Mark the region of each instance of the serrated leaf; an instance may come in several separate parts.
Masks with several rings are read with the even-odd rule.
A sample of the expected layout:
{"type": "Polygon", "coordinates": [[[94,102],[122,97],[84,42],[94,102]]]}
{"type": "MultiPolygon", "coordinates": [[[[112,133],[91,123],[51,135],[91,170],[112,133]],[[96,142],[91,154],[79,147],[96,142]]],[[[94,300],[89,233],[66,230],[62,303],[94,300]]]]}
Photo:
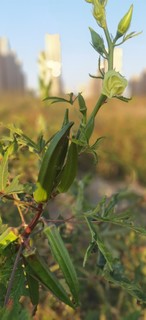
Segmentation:
{"type": "MultiPolygon", "coordinates": [[[[100,237],[93,224],[89,218],[85,217],[85,219],[88,225],[89,229],[91,233],[91,243],[96,243],[100,251],[103,255],[111,271],[113,268],[113,266],[114,260],[111,253],[110,252],[105,245],[103,241],[100,237]]],[[[88,255],[88,251],[85,255],[87,256],[88,255]]],[[[84,263],[86,262],[86,258],[84,258],[85,262],[84,263]]],[[[89,252],[89,247],[87,249],[89,252]]]]}
{"type": "Polygon", "coordinates": [[[144,292],[140,286],[136,283],[127,278],[124,274],[120,272],[115,268],[112,272],[107,271],[109,270],[104,271],[102,275],[103,275],[105,279],[113,283],[114,284],[119,286],[126,290],[127,292],[133,296],[138,300],[144,302],[146,302],[146,292],[144,292]]]}
{"type": "Polygon", "coordinates": [[[31,301],[33,305],[38,305],[39,301],[39,285],[38,280],[35,279],[32,275],[27,272],[26,273],[26,277],[28,286],[29,294],[31,301]]]}
{"type": "Polygon", "coordinates": [[[19,183],[19,176],[17,176],[11,181],[10,185],[5,188],[5,193],[7,194],[18,193],[16,194],[20,193],[23,193],[24,191],[24,186],[19,183]]]}
{"type": "Polygon", "coordinates": [[[55,225],[51,225],[53,226],[47,227],[43,230],[48,239],[52,253],[56,261],[57,261],[67,283],[71,292],[76,303],[77,305],[79,302],[79,285],[75,269],[71,260],[68,252],[65,246],[58,230],[55,225]]]}

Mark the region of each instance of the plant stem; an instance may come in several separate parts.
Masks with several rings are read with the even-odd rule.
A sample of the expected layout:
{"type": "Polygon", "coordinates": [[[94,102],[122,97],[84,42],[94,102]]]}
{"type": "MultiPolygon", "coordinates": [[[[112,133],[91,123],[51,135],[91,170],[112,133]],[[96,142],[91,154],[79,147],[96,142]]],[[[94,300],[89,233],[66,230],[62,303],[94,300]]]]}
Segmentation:
{"type": "Polygon", "coordinates": [[[108,46],[108,71],[113,69],[113,57],[114,49],[114,45],[112,41],[107,27],[106,29],[105,27],[104,31],[108,46]]]}
{"type": "Polygon", "coordinates": [[[37,224],[42,214],[43,210],[43,205],[41,204],[39,204],[38,209],[38,211],[34,217],[27,226],[21,236],[22,236],[23,239],[27,239],[30,235],[33,230],[37,224]]]}
{"type": "Polygon", "coordinates": [[[93,132],[94,128],[94,124],[96,115],[100,108],[105,102],[107,99],[107,97],[105,95],[101,94],[91,114],[86,125],[85,131],[88,138],[88,140],[89,140],[93,132]]]}

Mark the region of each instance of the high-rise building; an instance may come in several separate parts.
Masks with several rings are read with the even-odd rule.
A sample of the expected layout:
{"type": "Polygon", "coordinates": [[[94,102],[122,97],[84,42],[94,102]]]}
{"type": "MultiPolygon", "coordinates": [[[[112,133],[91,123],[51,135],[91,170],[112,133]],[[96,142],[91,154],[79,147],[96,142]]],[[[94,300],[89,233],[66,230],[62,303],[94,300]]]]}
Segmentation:
{"type": "Polygon", "coordinates": [[[145,96],[146,94],[146,69],[138,76],[134,76],[130,79],[129,84],[129,88],[131,96],[136,96],[140,95],[145,96]]]}
{"type": "Polygon", "coordinates": [[[0,38],[0,92],[12,92],[16,91],[17,92],[21,92],[25,91],[25,78],[24,74],[22,70],[22,66],[18,59],[16,55],[10,48],[10,46],[7,38],[3,37],[4,38],[0,38]]]}
{"type": "Polygon", "coordinates": [[[39,68],[39,72],[40,88],[42,91],[41,95],[42,94],[57,95],[63,92],[61,74],[61,66],[62,68],[61,59],[61,45],[60,38],[59,34],[46,34],[45,37],[45,49],[44,51],[40,53],[38,62],[39,68]]]}

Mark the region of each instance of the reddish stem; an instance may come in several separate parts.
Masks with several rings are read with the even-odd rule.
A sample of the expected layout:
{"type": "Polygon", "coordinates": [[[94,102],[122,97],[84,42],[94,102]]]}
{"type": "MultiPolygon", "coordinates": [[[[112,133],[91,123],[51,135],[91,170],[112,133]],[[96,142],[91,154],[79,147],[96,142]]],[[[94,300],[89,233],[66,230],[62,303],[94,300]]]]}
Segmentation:
{"type": "Polygon", "coordinates": [[[23,233],[22,232],[22,237],[23,239],[27,239],[37,224],[41,216],[43,209],[43,205],[42,203],[38,205],[38,211],[34,217],[30,222],[26,228],[25,229],[23,233]]]}

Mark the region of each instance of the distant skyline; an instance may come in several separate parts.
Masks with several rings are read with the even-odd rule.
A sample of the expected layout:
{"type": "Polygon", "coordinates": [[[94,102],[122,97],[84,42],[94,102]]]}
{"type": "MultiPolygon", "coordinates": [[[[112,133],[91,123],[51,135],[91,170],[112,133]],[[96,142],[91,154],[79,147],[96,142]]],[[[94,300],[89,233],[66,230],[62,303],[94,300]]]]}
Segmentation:
{"type": "MultiPolygon", "coordinates": [[[[74,1],[63,0],[59,1],[55,0],[33,0],[29,1],[23,0],[0,0],[0,37],[6,36],[9,39],[12,50],[16,51],[18,58],[22,61],[23,69],[27,76],[27,83],[30,88],[37,89],[38,85],[37,81],[38,69],[37,60],[40,51],[44,50],[45,44],[45,34],[48,33],[52,34],[59,33],[61,41],[62,55],[62,74],[64,85],[70,91],[77,91],[80,85],[86,84],[89,80],[89,73],[95,74],[97,67],[98,55],[90,44],[91,41],[89,29],[88,27],[92,27],[95,31],[103,35],[102,31],[98,26],[92,15],[92,6],[83,0],[72,0],[74,1]]],[[[133,18],[129,32],[136,31],[143,31],[141,35],[130,40],[121,46],[123,50],[123,69],[122,74],[128,79],[135,75],[139,75],[146,67],[146,25],[145,21],[146,1],[140,0],[127,1],[120,0],[114,4],[113,0],[109,0],[107,7],[107,19],[110,31],[114,37],[117,27],[119,21],[129,8],[132,3],[134,4],[133,18]]]]}

